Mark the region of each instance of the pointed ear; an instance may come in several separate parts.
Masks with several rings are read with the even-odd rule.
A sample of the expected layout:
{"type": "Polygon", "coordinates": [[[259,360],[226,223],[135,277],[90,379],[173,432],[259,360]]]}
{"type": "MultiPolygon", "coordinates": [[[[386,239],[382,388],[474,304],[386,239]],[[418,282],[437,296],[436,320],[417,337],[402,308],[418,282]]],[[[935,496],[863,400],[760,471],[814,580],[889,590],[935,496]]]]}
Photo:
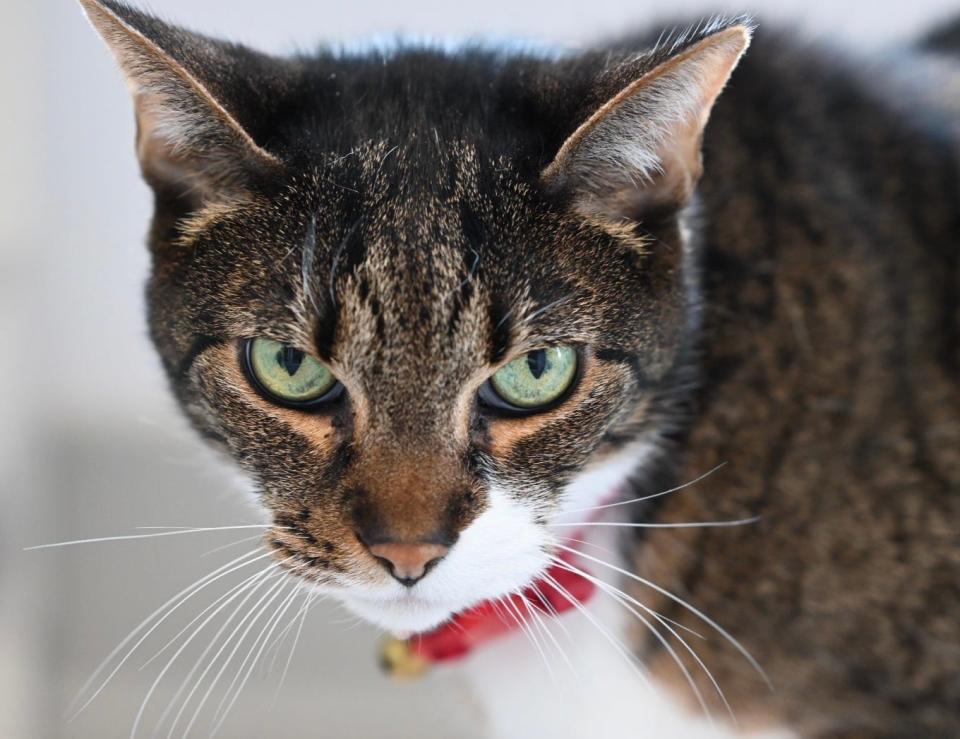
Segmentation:
{"type": "Polygon", "coordinates": [[[279,167],[279,160],[259,145],[237,116],[243,102],[231,98],[243,96],[244,90],[235,90],[234,69],[243,61],[262,64],[263,58],[243,48],[218,42],[167,24],[120,3],[106,0],[80,0],[82,7],[119,62],[134,99],[137,124],[137,151],[145,178],[155,188],[201,201],[242,191],[253,178],[279,167]]]}
{"type": "Polygon", "coordinates": [[[626,64],[614,71],[612,78],[620,81],[619,90],[596,110],[566,139],[551,164],[541,174],[548,189],[568,192],[574,208],[583,215],[613,222],[639,218],[646,210],[682,207],[689,199],[701,174],[701,139],[712,107],[749,42],[752,29],[746,25],[734,25],[715,31],[663,57],[655,52],[650,57],[626,64]]]}

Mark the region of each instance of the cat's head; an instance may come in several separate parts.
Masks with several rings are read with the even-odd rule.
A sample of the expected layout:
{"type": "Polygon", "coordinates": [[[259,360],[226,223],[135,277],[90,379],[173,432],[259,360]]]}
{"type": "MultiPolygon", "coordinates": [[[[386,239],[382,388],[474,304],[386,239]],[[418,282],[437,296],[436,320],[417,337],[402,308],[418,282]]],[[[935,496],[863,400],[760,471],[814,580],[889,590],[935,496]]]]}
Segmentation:
{"type": "Polygon", "coordinates": [[[644,450],[654,449],[677,428],[675,396],[687,376],[696,310],[694,265],[682,218],[701,170],[700,141],[709,111],[750,38],[744,24],[719,25],[646,53],[608,52],[549,59],[474,49],[452,54],[417,47],[367,55],[332,54],[282,60],[175,28],[118,3],[82,0],[85,9],[120,61],[136,101],[139,161],[157,199],[150,239],[154,267],[148,289],[151,332],[181,405],[200,432],[226,449],[252,478],[275,525],[266,540],[285,567],[336,595],[356,612],[392,630],[422,630],[479,601],[522,588],[546,566],[556,531],[550,524],[564,510],[597,504],[644,450]]]}

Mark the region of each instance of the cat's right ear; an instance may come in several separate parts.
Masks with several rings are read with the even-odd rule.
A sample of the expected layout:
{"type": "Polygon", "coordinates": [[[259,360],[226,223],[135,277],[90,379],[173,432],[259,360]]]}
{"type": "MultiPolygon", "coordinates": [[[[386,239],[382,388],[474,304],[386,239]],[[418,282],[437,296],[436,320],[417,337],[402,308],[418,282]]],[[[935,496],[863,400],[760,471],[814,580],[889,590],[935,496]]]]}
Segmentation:
{"type": "Polygon", "coordinates": [[[137,153],[146,180],[156,189],[198,203],[244,191],[253,179],[280,168],[280,161],[257,142],[249,127],[242,122],[243,115],[242,86],[230,77],[237,65],[238,53],[263,63],[263,58],[241,47],[226,44],[177,28],[118,2],[103,0],[79,0],[90,21],[112,50],[126,78],[134,100],[137,125],[137,153]]]}
{"type": "Polygon", "coordinates": [[[550,190],[568,193],[574,209],[584,216],[614,222],[638,219],[646,212],[676,209],[688,203],[702,170],[700,150],[703,132],[714,104],[751,39],[752,25],[736,21],[716,26],[671,47],[655,50],[607,71],[597,86],[601,100],[566,140],[541,177],[550,190]]]}

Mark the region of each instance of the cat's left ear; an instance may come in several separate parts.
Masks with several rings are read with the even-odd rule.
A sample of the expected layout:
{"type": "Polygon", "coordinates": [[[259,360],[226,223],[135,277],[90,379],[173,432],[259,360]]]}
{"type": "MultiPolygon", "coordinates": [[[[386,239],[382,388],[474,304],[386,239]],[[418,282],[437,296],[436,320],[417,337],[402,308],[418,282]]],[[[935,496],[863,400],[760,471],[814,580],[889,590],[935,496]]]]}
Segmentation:
{"type": "Polygon", "coordinates": [[[709,33],[662,58],[654,54],[626,63],[609,73],[600,88],[612,88],[615,93],[591,113],[567,139],[541,176],[548,189],[568,193],[575,210],[585,216],[609,221],[638,220],[645,212],[682,207],[689,199],[701,174],[701,140],[711,109],[750,41],[752,27],[739,23],[709,33]]]}
{"type": "Polygon", "coordinates": [[[257,81],[244,76],[262,72],[263,79],[270,79],[269,58],[238,45],[221,42],[170,25],[115,0],[80,0],[82,7],[119,62],[134,99],[137,124],[137,151],[145,179],[157,190],[200,203],[211,198],[234,195],[259,176],[277,169],[281,162],[256,141],[257,108],[264,91],[257,81]]]}

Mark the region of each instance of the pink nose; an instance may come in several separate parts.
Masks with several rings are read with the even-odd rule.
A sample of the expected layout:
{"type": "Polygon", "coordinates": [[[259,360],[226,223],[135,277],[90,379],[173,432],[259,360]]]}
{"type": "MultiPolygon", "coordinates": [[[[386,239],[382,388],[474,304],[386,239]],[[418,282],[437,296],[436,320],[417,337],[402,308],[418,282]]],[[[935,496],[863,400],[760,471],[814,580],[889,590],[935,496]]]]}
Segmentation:
{"type": "Polygon", "coordinates": [[[373,545],[369,547],[369,551],[385,566],[393,577],[406,586],[411,586],[424,577],[431,568],[449,552],[449,547],[438,544],[422,543],[404,543],[393,542],[373,545]]]}

